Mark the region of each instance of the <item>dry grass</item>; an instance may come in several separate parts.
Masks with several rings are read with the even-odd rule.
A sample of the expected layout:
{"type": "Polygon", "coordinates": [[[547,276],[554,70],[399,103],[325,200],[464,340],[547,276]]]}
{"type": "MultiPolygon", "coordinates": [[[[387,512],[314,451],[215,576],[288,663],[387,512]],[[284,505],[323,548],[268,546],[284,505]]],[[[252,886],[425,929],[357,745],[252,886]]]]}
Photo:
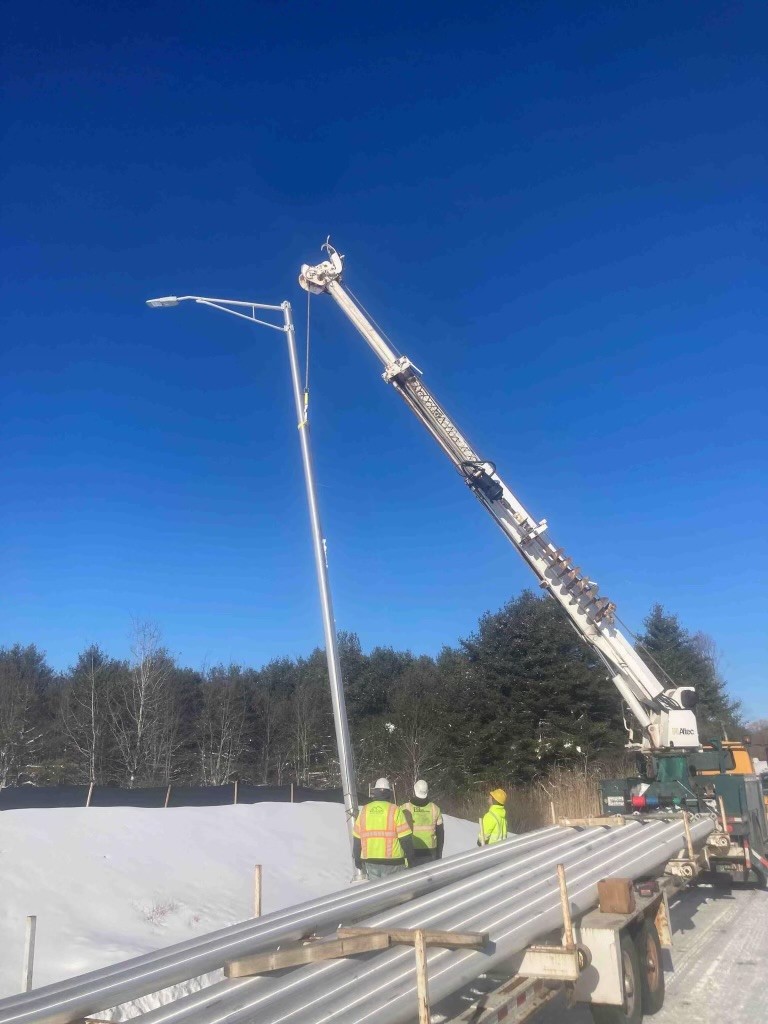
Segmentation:
{"type": "MultiPolygon", "coordinates": [[[[616,762],[603,764],[596,762],[583,768],[554,768],[545,775],[524,785],[500,783],[507,793],[507,814],[509,831],[520,833],[551,824],[553,804],[556,817],[581,817],[601,813],[599,797],[599,783],[601,779],[636,774],[634,769],[618,758],[616,762]]],[[[471,791],[444,799],[441,803],[443,810],[454,815],[476,821],[487,809],[489,790],[500,785],[497,780],[471,791]]]]}
{"type": "Polygon", "coordinates": [[[150,903],[139,908],[140,913],[146,922],[155,926],[163,924],[169,916],[173,915],[179,910],[179,906],[173,898],[166,899],[156,899],[150,903]]]}

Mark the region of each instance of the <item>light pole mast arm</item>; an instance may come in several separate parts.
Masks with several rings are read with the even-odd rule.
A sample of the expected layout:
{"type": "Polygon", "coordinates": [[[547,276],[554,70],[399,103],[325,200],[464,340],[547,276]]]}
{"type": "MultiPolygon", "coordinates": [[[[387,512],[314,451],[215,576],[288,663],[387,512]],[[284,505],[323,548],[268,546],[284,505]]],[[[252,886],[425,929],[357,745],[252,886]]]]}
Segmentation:
{"type": "Polygon", "coordinates": [[[343,310],[384,366],[383,380],[390,383],[442,449],[472,491],[540,581],[540,585],[561,605],[583,640],[598,652],[619,692],[643,731],[643,747],[654,749],[693,748],[699,747],[698,732],[692,707],[692,688],[664,687],[615,625],[613,602],[598,595],[597,585],[586,577],[572,559],[549,539],[547,520],[536,521],[499,476],[493,463],[481,458],[422,381],[420,373],[406,356],[396,356],[390,345],[342,285],[343,257],[327,243],[329,259],[315,266],[303,265],[299,279],[302,288],[314,292],[327,292],[343,310]]]}

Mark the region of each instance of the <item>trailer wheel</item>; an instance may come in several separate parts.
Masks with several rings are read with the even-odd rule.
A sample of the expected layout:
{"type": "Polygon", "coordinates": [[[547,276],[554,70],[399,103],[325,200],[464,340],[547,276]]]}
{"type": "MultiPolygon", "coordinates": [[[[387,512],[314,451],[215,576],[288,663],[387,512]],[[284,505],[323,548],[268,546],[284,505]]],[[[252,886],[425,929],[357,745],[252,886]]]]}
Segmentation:
{"type": "Polygon", "coordinates": [[[640,976],[643,1014],[649,1015],[657,1013],[663,1006],[665,995],[665,980],[662,962],[661,947],[657,928],[653,922],[645,920],[635,936],[641,971],[640,976]]]}
{"type": "Polygon", "coordinates": [[[642,1001],[642,982],[643,974],[637,946],[629,934],[625,932],[621,938],[621,958],[623,970],[624,1002],[622,1006],[598,1004],[590,1004],[594,1024],[641,1024],[643,1014],[642,1001]]]}

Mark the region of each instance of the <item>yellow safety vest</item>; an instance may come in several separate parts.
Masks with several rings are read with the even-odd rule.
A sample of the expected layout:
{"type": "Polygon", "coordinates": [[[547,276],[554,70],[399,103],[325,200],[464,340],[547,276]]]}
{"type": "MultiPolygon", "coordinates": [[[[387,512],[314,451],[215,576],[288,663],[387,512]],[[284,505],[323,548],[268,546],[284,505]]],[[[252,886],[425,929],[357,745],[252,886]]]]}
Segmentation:
{"type": "Polygon", "coordinates": [[[482,822],[482,828],[483,834],[482,841],[487,845],[493,844],[507,838],[507,831],[506,808],[500,805],[492,805],[483,817],[482,822]]]}
{"type": "Polygon", "coordinates": [[[411,834],[411,829],[402,811],[397,805],[381,800],[375,800],[361,808],[352,834],[361,841],[361,860],[404,860],[405,854],[400,839],[411,834]]]}
{"type": "Polygon", "coordinates": [[[413,832],[413,843],[415,852],[422,850],[435,850],[437,846],[437,840],[436,827],[443,824],[442,814],[438,806],[432,802],[422,806],[407,802],[402,808],[413,832]]]}

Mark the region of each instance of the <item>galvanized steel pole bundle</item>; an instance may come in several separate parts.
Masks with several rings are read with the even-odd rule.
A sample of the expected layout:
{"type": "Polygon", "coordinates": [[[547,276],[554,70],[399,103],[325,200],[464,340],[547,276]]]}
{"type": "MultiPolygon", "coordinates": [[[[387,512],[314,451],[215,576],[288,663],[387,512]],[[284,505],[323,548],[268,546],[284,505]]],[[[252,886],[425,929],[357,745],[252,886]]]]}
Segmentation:
{"type": "MultiPolygon", "coordinates": [[[[612,831],[600,828],[552,837],[537,849],[516,855],[510,862],[398,908],[384,912],[363,922],[368,926],[490,932],[491,944],[486,952],[431,950],[428,957],[430,994],[434,1006],[481,975],[502,964],[514,969],[514,954],[562,926],[562,915],[555,867],[561,861],[566,867],[572,913],[578,916],[596,905],[596,883],[606,875],[643,876],[657,871],[684,846],[682,822],[635,823],[612,831]]],[[[292,971],[279,978],[262,977],[220,984],[137,1018],[141,1024],[279,1024],[365,1024],[410,1024],[416,1004],[415,960],[411,948],[402,947],[356,959],[336,960],[292,971]]],[[[691,837],[699,845],[714,826],[708,817],[693,824],[691,837]]]]}
{"type": "MultiPolygon", "coordinates": [[[[514,970],[514,957],[526,946],[560,927],[561,911],[555,869],[557,862],[566,866],[572,912],[577,916],[595,906],[597,880],[610,875],[638,877],[654,874],[685,845],[681,820],[630,823],[618,829],[593,828],[582,831],[553,827],[461,855],[383,883],[360,887],[240,925],[22,996],[0,1002],[0,1024],[61,1024],[207,973],[234,959],[315,933],[329,933],[339,925],[356,922],[375,927],[415,927],[489,932],[491,946],[481,953],[432,950],[429,956],[430,989],[434,1003],[456,992],[479,975],[502,963],[514,970]]],[[[374,1019],[377,1024],[395,1024],[412,1019],[416,988],[413,952],[397,947],[386,952],[293,970],[278,977],[259,977],[217,984],[137,1018],[144,1024],[242,1022],[310,1024],[319,1020],[350,1024],[374,1019]]],[[[692,823],[692,839],[699,846],[714,826],[710,817],[692,823]]]]}

